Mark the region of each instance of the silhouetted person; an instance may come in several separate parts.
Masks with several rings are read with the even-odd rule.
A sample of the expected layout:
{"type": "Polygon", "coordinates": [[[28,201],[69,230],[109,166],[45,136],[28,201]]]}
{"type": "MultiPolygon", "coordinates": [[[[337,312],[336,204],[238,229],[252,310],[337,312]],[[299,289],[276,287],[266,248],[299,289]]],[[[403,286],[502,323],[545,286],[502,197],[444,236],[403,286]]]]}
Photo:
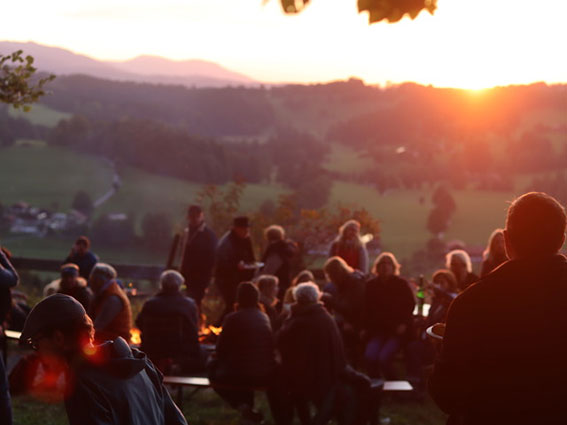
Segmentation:
{"type": "Polygon", "coordinates": [[[402,347],[406,341],[412,324],[412,315],[415,305],[415,299],[408,282],[399,276],[400,266],[393,254],[386,252],[377,257],[373,267],[376,277],[366,283],[364,314],[364,328],[367,341],[364,357],[367,364],[368,372],[371,377],[379,377],[384,376],[389,379],[393,378],[392,362],[395,355],[402,347]]]}
{"type": "Polygon", "coordinates": [[[184,282],[183,276],[175,270],[167,270],[160,276],[160,291],[154,296],[145,302],[136,320],[136,324],[141,332],[141,348],[160,369],[164,373],[169,373],[172,366],[178,366],[180,373],[196,373],[204,370],[206,357],[201,349],[198,337],[199,321],[198,310],[195,302],[192,298],[186,297],[179,291],[184,282]]]}
{"type": "Polygon", "coordinates": [[[274,332],[279,328],[280,322],[280,317],[276,308],[279,302],[277,295],[278,295],[279,286],[278,277],[271,275],[261,275],[255,280],[259,291],[259,302],[267,316],[269,317],[271,326],[274,332]]]}
{"type": "Polygon", "coordinates": [[[64,263],[73,263],[79,266],[79,273],[82,278],[88,280],[91,272],[96,263],[99,261],[98,257],[92,252],[90,250],[90,240],[85,236],[80,236],[75,242],[70,253],[65,260],[64,263]]]}
{"type": "Polygon", "coordinates": [[[460,291],[465,289],[479,279],[477,275],[472,272],[472,263],[470,257],[466,251],[460,249],[456,249],[449,252],[446,256],[446,268],[450,269],[456,277],[458,286],[460,291]]]}
{"type": "Polygon", "coordinates": [[[196,205],[191,205],[188,210],[187,215],[187,219],[188,227],[184,230],[181,241],[181,245],[182,252],[181,256],[182,260],[180,271],[184,277],[187,288],[187,295],[195,300],[199,308],[206,289],[211,281],[215,261],[215,257],[217,245],[217,238],[214,232],[207,225],[205,221],[204,214],[201,207],[196,205]]]}
{"type": "Polygon", "coordinates": [[[142,352],[130,348],[124,339],[120,338],[106,342],[101,345],[93,345],[94,328],[91,320],[80,303],[73,298],[63,294],[55,294],[44,299],[33,308],[26,321],[20,342],[30,343],[38,353],[47,370],[65,370],[66,386],[65,407],[70,425],[146,424],[151,425],[186,425],[187,423],[179,409],[175,406],[162,382],[162,376],[142,352]]]}
{"type": "Polygon", "coordinates": [[[483,259],[480,276],[483,277],[499,266],[501,264],[508,260],[505,249],[505,245],[503,232],[502,228],[494,230],[489,239],[488,244],[483,254],[483,259]]]}
{"type": "Polygon", "coordinates": [[[91,289],[87,287],[87,283],[86,280],[79,276],[79,267],[75,264],[69,263],[61,266],[61,277],[59,281],[59,287],[57,292],[71,296],[81,303],[87,312],[94,295],[91,289]]]}
{"type": "Polygon", "coordinates": [[[292,241],[285,238],[285,231],[281,226],[273,225],[264,230],[264,236],[269,243],[262,257],[262,262],[265,264],[262,273],[268,275],[273,275],[278,278],[279,286],[278,298],[282,300],[286,290],[289,288],[291,279],[291,261],[298,251],[297,245],[292,241]]]}
{"type": "Polygon", "coordinates": [[[243,282],[238,286],[236,310],[226,316],[217,343],[214,357],[210,364],[210,378],[213,383],[219,384],[214,390],[233,407],[239,410],[245,418],[255,421],[261,421],[261,414],[254,411],[254,393],[253,388],[260,386],[267,387],[271,382],[275,368],[275,356],[273,336],[269,318],[260,310],[258,289],[250,282],[243,282]]]}
{"type": "Polygon", "coordinates": [[[228,232],[220,239],[217,250],[215,273],[215,282],[225,302],[225,314],[233,310],[233,306],[236,298],[236,291],[239,283],[251,280],[255,272],[255,267],[253,264],[255,260],[250,233],[250,225],[248,217],[243,216],[234,218],[232,229],[228,232]]]}
{"type": "Polygon", "coordinates": [[[347,220],[339,229],[339,233],[337,237],[332,243],[329,254],[330,257],[337,256],[345,260],[348,265],[354,269],[361,271],[364,275],[368,273],[368,255],[365,243],[361,238],[360,233],[360,223],[356,220],[347,220]]]}
{"type": "Polygon", "coordinates": [[[108,340],[113,340],[120,336],[129,342],[132,319],[131,307],[129,300],[125,293],[116,281],[117,275],[116,270],[110,265],[103,263],[97,263],[91,273],[89,280],[89,287],[94,291],[94,298],[91,304],[91,315],[94,322],[95,336],[96,342],[102,342],[108,340]]]}
{"type": "Polygon", "coordinates": [[[567,419],[565,407],[565,384],[567,380],[567,259],[558,253],[565,240],[566,217],[564,208],[553,198],[543,193],[532,192],[517,198],[509,207],[504,234],[507,254],[510,260],[466,290],[455,299],[449,309],[443,343],[430,383],[430,392],[439,406],[450,415],[450,423],[472,425],[547,425],[565,423],[567,419]]]}
{"type": "MultiPolygon", "coordinates": [[[[11,305],[11,295],[10,288],[14,287],[18,284],[19,278],[16,271],[4,253],[0,248],[0,304],[2,308],[0,326],[1,328],[4,324],[4,321],[11,305]]],[[[3,355],[0,355],[0,416],[7,425],[12,425],[12,414],[10,397],[6,375],[3,355]]]]}

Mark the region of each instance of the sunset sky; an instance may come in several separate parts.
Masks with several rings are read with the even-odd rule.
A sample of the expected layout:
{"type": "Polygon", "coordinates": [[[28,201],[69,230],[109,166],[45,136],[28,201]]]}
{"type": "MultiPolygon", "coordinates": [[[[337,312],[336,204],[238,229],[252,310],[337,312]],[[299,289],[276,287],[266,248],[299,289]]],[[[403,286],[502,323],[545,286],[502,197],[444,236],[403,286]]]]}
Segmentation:
{"type": "Polygon", "coordinates": [[[143,54],[157,55],[173,59],[206,59],[265,82],[310,82],[359,77],[370,83],[384,84],[411,81],[445,87],[481,88],[502,85],[537,82],[567,82],[567,59],[565,43],[567,39],[567,0],[439,0],[435,16],[423,11],[414,22],[407,18],[396,24],[379,23],[368,26],[367,15],[357,13],[356,0],[315,0],[298,16],[285,16],[277,0],[270,0],[264,6],[262,0],[28,0],[3,2],[0,40],[29,41],[65,48],[100,59],[127,59],[143,54]]]}

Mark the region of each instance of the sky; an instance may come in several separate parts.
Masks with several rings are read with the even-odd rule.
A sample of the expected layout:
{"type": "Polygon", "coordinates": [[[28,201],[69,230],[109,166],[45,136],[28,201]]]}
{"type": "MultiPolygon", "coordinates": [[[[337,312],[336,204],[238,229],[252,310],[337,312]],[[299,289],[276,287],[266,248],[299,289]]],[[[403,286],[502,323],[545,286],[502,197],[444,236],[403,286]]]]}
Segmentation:
{"type": "Polygon", "coordinates": [[[369,83],[381,85],[411,81],[434,86],[479,89],[500,85],[521,84],[543,81],[548,83],[567,82],[566,26],[567,0],[438,0],[438,9],[433,16],[424,11],[413,21],[407,17],[395,24],[381,23],[368,25],[367,13],[358,14],[355,0],[313,0],[301,14],[291,16],[283,14],[278,0],[27,0],[2,2],[1,10],[0,41],[30,41],[64,48],[99,59],[126,60],[145,53],[175,59],[202,59],[211,61],[264,82],[318,82],[358,77],[369,83]]]}

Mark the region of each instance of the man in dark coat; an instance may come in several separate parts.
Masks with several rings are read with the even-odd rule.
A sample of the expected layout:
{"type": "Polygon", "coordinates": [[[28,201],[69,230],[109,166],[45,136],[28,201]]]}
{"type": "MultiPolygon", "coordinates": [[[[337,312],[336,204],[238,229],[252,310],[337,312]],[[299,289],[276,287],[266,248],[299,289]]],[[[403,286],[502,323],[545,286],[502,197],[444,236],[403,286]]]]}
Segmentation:
{"type": "MultiPolygon", "coordinates": [[[[3,311],[0,312],[0,332],[3,333],[2,326],[11,305],[11,294],[10,289],[18,284],[19,278],[16,271],[0,247],[0,307],[3,311]]],[[[0,418],[4,418],[6,425],[12,425],[12,416],[10,396],[6,377],[3,357],[0,353],[0,418]]]]}
{"type": "Polygon", "coordinates": [[[283,296],[290,285],[291,279],[291,262],[298,251],[297,244],[289,239],[285,239],[285,231],[281,226],[273,225],[265,229],[264,234],[268,242],[268,245],[262,257],[262,261],[265,265],[262,271],[263,274],[276,276],[278,278],[279,286],[278,298],[283,301],[283,296]]]}
{"type": "Polygon", "coordinates": [[[181,242],[182,253],[181,256],[182,260],[180,271],[184,278],[187,286],[187,295],[195,300],[199,308],[206,289],[210,283],[215,262],[215,256],[217,244],[217,238],[214,232],[206,224],[201,206],[193,205],[189,207],[187,217],[188,223],[188,227],[184,230],[181,242]]]}
{"type": "Polygon", "coordinates": [[[198,310],[194,300],[185,296],[180,292],[180,288],[184,281],[183,275],[173,270],[167,270],[160,276],[160,285],[161,289],[156,295],[145,302],[136,320],[136,325],[140,329],[142,341],[141,348],[165,374],[170,363],[180,366],[182,373],[195,373],[204,370],[205,362],[205,356],[201,350],[198,338],[198,329],[199,325],[198,310]]]}
{"type": "Polygon", "coordinates": [[[180,410],[176,407],[162,382],[162,376],[155,368],[143,352],[130,348],[124,339],[120,338],[97,345],[93,345],[93,323],[80,303],[73,298],[63,294],[56,294],[46,298],[36,305],[27,318],[21,338],[21,343],[31,343],[48,368],[55,370],[65,369],[66,384],[65,407],[70,425],[97,425],[120,424],[143,425],[186,425],[187,423],[180,410]]]}
{"type": "Polygon", "coordinates": [[[450,415],[450,424],[481,425],[518,425],[537,424],[546,425],[567,423],[567,411],[565,407],[565,384],[567,380],[567,259],[558,253],[565,240],[566,217],[564,208],[554,199],[546,194],[532,192],[517,198],[509,208],[504,232],[507,254],[510,259],[457,297],[450,306],[442,346],[430,383],[430,392],[439,406],[450,415]]]}
{"type": "Polygon", "coordinates": [[[72,248],[70,253],[65,260],[64,263],[73,263],[79,266],[80,276],[86,280],[88,280],[91,272],[95,265],[99,260],[97,256],[92,252],[90,250],[90,240],[85,236],[81,236],[76,241],[72,248]]]}
{"type": "Polygon", "coordinates": [[[215,282],[225,302],[225,314],[232,311],[236,296],[236,291],[239,283],[251,280],[255,272],[255,267],[254,263],[255,259],[249,229],[250,226],[248,217],[242,216],[234,218],[232,229],[223,236],[219,242],[217,250],[215,277],[215,282]]]}

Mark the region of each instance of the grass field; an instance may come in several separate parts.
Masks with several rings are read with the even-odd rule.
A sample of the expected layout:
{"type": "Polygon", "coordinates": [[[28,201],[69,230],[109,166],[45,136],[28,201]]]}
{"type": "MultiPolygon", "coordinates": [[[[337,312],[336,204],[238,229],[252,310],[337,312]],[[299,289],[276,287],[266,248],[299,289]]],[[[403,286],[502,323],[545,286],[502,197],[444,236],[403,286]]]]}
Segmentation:
{"type": "MultiPolygon", "coordinates": [[[[234,410],[229,408],[212,390],[200,391],[191,400],[185,399],[182,411],[190,425],[236,425],[241,423],[239,416],[234,410]]],[[[398,400],[391,398],[386,398],[381,413],[381,418],[390,418],[390,425],[443,425],[446,420],[445,416],[429,399],[422,403],[398,400]]],[[[46,403],[27,396],[13,398],[13,404],[15,425],[67,425],[67,421],[63,405],[46,403]]],[[[267,424],[273,424],[264,394],[258,394],[256,398],[259,408],[265,415],[267,424]]],[[[294,424],[300,424],[297,419],[294,424]]]]}
{"type": "Polygon", "coordinates": [[[48,127],[55,127],[60,120],[70,118],[72,114],[55,110],[41,104],[34,104],[29,112],[25,112],[21,109],[9,108],[8,111],[9,115],[15,118],[24,118],[28,120],[33,124],[38,125],[42,125],[48,127]]]}

